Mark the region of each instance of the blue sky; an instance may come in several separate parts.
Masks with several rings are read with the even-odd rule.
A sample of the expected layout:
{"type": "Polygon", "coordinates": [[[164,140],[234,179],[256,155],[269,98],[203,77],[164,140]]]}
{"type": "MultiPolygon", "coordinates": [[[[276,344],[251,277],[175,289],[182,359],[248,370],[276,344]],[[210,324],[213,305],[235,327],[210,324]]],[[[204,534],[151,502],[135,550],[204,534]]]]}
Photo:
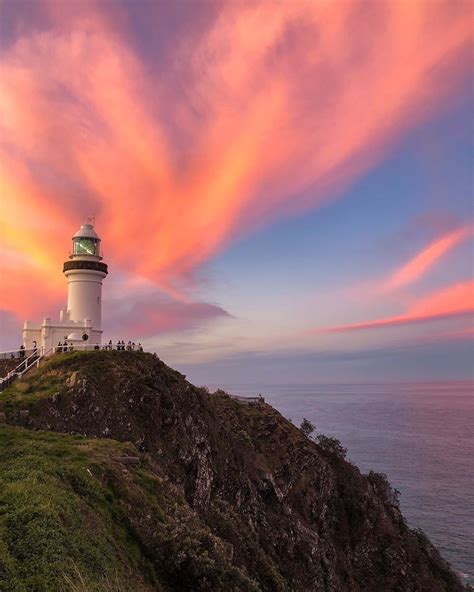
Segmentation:
{"type": "Polygon", "coordinates": [[[274,3],[203,3],[191,10],[188,3],[110,3],[102,1],[52,5],[46,2],[18,3],[7,0],[3,7],[4,32],[0,50],[1,103],[0,350],[18,345],[23,320],[57,315],[65,300],[65,282],[61,272],[71,236],[84,218],[94,212],[111,272],[104,285],[104,337],[139,341],[199,382],[284,382],[464,379],[472,377],[473,295],[473,131],[472,28],[470,2],[455,0],[446,11],[443,3],[424,0],[406,6],[394,1],[338,3],[327,7],[308,1],[275,7],[274,3]]]}
{"type": "MultiPolygon", "coordinates": [[[[245,325],[252,335],[265,334],[269,327],[303,327],[309,322],[315,327],[367,318],[397,309],[397,303],[369,302],[365,305],[355,304],[348,289],[359,282],[382,277],[411,257],[439,234],[473,219],[472,180],[472,97],[465,91],[468,98],[462,97],[458,104],[440,117],[421,126],[400,142],[382,163],[358,180],[335,201],[318,210],[278,222],[251,236],[241,240],[209,263],[204,272],[208,280],[202,291],[204,299],[213,299],[239,319],[245,319],[245,325]],[[434,172],[434,157],[439,157],[438,168],[434,172]]],[[[182,369],[202,383],[208,376],[231,382],[276,381],[295,379],[305,381],[437,379],[461,379],[472,377],[473,349],[471,340],[410,344],[410,337],[416,339],[430,333],[431,327],[410,327],[403,344],[381,349],[365,343],[364,334],[328,350],[314,343],[303,354],[293,345],[285,352],[241,352],[237,344],[236,351],[202,365],[182,364],[182,369]]],[[[445,256],[438,266],[427,275],[417,290],[437,289],[445,284],[471,278],[473,269],[473,242],[468,240],[445,256]]],[[[465,318],[448,322],[449,326],[466,327],[472,320],[465,318]]]]}

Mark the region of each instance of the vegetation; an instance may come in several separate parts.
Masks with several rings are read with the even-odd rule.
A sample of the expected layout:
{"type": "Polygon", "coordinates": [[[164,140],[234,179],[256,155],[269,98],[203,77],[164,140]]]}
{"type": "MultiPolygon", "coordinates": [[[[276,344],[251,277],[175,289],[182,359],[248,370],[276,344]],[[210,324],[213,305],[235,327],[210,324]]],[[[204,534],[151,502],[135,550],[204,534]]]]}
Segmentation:
{"type": "Polygon", "coordinates": [[[337,438],[333,437],[329,437],[323,434],[318,434],[316,440],[319,445],[324,451],[334,455],[340,459],[345,459],[347,452],[347,448],[343,446],[341,442],[337,438]]]}
{"type": "Polygon", "coordinates": [[[163,491],[163,479],[144,466],[121,465],[123,457],[137,458],[140,453],[130,444],[110,440],[92,439],[49,432],[36,432],[14,427],[1,426],[0,431],[0,591],[5,592],[147,592],[171,588],[175,590],[258,591],[259,587],[243,571],[229,563],[226,546],[195,516],[179,498],[163,491]],[[165,506],[174,514],[166,517],[165,506]],[[155,559],[149,559],[152,548],[155,559]]]}
{"type": "Polygon", "coordinates": [[[72,589],[93,591],[118,590],[132,590],[143,591],[151,589],[140,575],[149,573],[152,580],[152,569],[141,556],[136,539],[128,527],[123,505],[113,486],[113,476],[117,471],[113,458],[136,452],[131,445],[108,440],[96,440],[45,432],[31,432],[20,428],[0,427],[0,590],[7,592],[51,592],[72,589]]]}
{"type": "Polygon", "coordinates": [[[2,411],[18,409],[25,409],[44,399],[54,398],[66,392],[72,384],[72,379],[85,381],[89,380],[102,383],[113,375],[120,375],[127,367],[127,373],[130,379],[140,376],[140,365],[154,358],[151,354],[136,352],[121,352],[115,351],[76,351],[57,354],[42,363],[40,368],[31,370],[23,379],[17,380],[2,393],[0,402],[2,411]],[[104,373],[104,363],[108,365],[104,373]]]}
{"type": "Polygon", "coordinates": [[[316,429],[313,423],[306,418],[304,418],[301,423],[300,425],[300,429],[303,433],[305,435],[309,438],[314,431],[316,429]]]}
{"type": "Polygon", "coordinates": [[[376,472],[371,470],[367,476],[368,479],[374,489],[380,496],[384,500],[389,504],[398,508],[399,504],[400,491],[397,489],[392,487],[389,482],[386,474],[380,472],[376,472]]]}
{"type": "Polygon", "coordinates": [[[0,378],[5,377],[8,373],[16,368],[20,362],[21,361],[17,358],[13,359],[4,359],[0,360],[0,378]]]}
{"type": "Polygon", "coordinates": [[[53,371],[46,372],[34,370],[24,379],[14,381],[2,394],[1,399],[3,409],[16,408],[20,403],[23,408],[41,399],[50,397],[60,393],[65,387],[65,381],[66,379],[64,375],[53,371]]]}
{"type": "Polygon", "coordinates": [[[321,433],[314,438],[312,436],[316,428],[312,422],[304,417],[300,425],[300,429],[303,434],[309,438],[313,439],[320,447],[325,452],[331,454],[342,460],[345,459],[347,452],[347,448],[343,446],[341,442],[336,438],[327,436],[321,433]]]}

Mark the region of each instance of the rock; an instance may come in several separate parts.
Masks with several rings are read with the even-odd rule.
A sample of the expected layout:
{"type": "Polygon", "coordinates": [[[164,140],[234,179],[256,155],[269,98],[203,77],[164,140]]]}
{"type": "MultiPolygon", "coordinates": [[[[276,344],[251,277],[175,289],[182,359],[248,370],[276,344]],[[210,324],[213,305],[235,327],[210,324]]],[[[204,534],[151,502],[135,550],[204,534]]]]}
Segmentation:
{"type": "Polygon", "coordinates": [[[119,457],[119,462],[125,465],[135,466],[140,465],[140,459],[139,457],[129,456],[119,457]]]}
{"type": "Polygon", "coordinates": [[[48,399],[29,400],[29,427],[84,435],[90,438],[108,438],[123,442],[123,455],[118,458],[120,478],[117,491],[126,491],[130,483],[142,480],[147,493],[133,499],[127,519],[139,547],[156,566],[168,565],[195,587],[163,582],[163,590],[213,590],[277,592],[435,592],[460,592],[464,589],[453,571],[427,539],[410,530],[390,496],[372,486],[371,481],[354,466],[319,447],[269,405],[244,405],[225,395],[204,393],[152,355],[123,355],[102,351],[74,358],[63,371],[65,384],[76,384],[79,372],[89,388],[71,389],[60,397],[54,409],[48,399]],[[179,569],[187,570],[197,556],[209,567],[208,578],[223,564],[229,572],[243,574],[242,586],[210,586],[201,571],[180,573],[179,569]],[[166,520],[167,543],[160,547],[158,540],[164,536],[162,522],[143,503],[158,483],[166,494],[161,502],[166,520]],[[180,549],[180,554],[167,555],[170,549],[180,549]]]}
{"type": "Polygon", "coordinates": [[[73,372],[72,373],[66,381],[67,386],[71,387],[75,386],[78,380],[78,378],[79,372],[77,371],[73,372]]]}

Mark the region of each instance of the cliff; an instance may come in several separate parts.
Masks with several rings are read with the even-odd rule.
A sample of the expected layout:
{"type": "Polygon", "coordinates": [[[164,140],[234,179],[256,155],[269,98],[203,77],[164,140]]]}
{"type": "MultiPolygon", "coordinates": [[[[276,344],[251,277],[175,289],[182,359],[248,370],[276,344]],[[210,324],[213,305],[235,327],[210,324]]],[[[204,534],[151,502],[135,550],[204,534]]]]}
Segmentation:
{"type": "Polygon", "coordinates": [[[0,478],[0,589],[16,591],[94,590],[175,591],[308,591],[341,592],[400,591],[453,592],[465,590],[453,572],[424,535],[408,528],[385,482],[362,475],[356,467],[317,445],[268,404],[246,405],[235,401],[223,392],[211,393],[196,387],[150,353],[102,352],[59,354],[5,391],[0,398],[1,419],[0,478]]]}

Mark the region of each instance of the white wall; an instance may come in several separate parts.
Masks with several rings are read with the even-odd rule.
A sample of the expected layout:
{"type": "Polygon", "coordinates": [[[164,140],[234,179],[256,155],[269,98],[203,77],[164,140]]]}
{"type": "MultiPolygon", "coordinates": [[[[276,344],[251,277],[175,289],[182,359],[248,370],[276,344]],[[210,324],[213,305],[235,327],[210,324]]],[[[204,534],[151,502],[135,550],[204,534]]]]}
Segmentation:
{"type": "Polygon", "coordinates": [[[25,328],[23,331],[23,344],[27,350],[33,348],[33,341],[36,341],[38,347],[42,347],[41,338],[41,328],[25,328]]]}
{"type": "Polygon", "coordinates": [[[102,281],[106,274],[89,270],[72,270],[65,272],[68,282],[68,294],[67,309],[69,312],[69,317],[71,321],[83,321],[86,319],[90,319],[93,329],[101,329],[102,286],[102,281]]]}
{"type": "Polygon", "coordinates": [[[23,332],[23,344],[27,349],[31,349],[33,345],[33,341],[37,341],[37,345],[43,352],[47,352],[52,349],[51,353],[54,353],[54,349],[59,342],[63,343],[69,334],[74,333],[81,335],[85,332],[89,335],[89,340],[85,342],[81,340],[80,343],[90,345],[101,344],[102,338],[102,331],[91,329],[90,325],[83,322],[79,323],[70,322],[51,324],[50,319],[46,319],[41,327],[29,324],[25,324],[23,332]]]}

